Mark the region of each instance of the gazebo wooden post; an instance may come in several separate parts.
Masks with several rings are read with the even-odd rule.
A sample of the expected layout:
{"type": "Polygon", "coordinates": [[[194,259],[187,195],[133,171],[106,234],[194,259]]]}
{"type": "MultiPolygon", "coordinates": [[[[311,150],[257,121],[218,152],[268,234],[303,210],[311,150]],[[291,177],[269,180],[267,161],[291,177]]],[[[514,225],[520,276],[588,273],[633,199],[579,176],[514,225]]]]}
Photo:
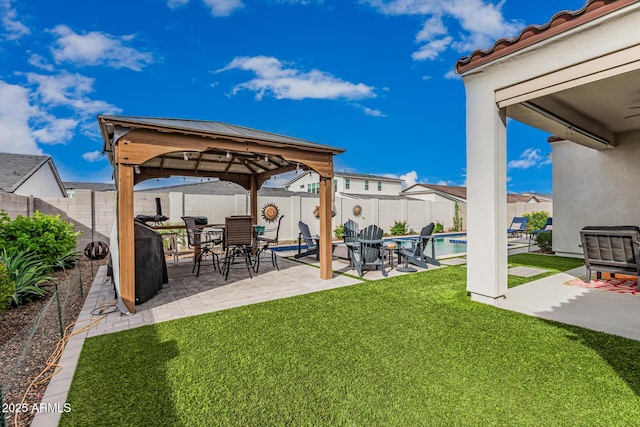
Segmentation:
{"type": "Polygon", "coordinates": [[[252,217],[252,221],[254,225],[257,224],[258,206],[257,207],[258,191],[258,179],[256,175],[251,175],[250,182],[250,213],[252,217]]]}
{"type": "Polygon", "coordinates": [[[119,164],[117,168],[118,180],[117,205],[118,223],[119,266],[120,296],[127,308],[131,313],[135,313],[135,249],[134,226],[134,196],[133,192],[134,180],[134,173],[133,166],[119,164]]]}
{"type": "Polygon", "coordinates": [[[320,264],[320,277],[324,280],[333,278],[332,267],[332,196],[333,186],[331,177],[321,177],[320,180],[320,233],[319,252],[320,264]]]}

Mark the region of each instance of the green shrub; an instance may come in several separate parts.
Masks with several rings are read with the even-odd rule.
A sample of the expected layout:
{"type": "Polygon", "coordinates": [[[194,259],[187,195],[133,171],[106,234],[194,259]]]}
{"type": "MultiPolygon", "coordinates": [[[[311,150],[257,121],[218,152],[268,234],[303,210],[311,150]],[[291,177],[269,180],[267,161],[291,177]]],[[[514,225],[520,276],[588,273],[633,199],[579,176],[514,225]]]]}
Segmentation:
{"type": "Polygon", "coordinates": [[[344,233],[344,225],[338,225],[333,231],[335,237],[338,239],[342,238],[342,237],[344,233]]]}
{"type": "Polygon", "coordinates": [[[80,252],[76,251],[71,251],[63,255],[56,260],[53,264],[54,269],[61,270],[65,270],[68,268],[74,267],[78,262],[80,257],[80,252]]]}
{"type": "Polygon", "coordinates": [[[527,229],[529,231],[539,230],[544,228],[546,224],[549,214],[548,212],[544,211],[538,212],[534,211],[530,213],[524,213],[523,216],[528,218],[527,229]]]}
{"type": "Polygon", "coordinates": [[[433,232],[435,233],[439,233],[444,231],[444,226],[442,222],[438,221],[436,221],[433,232]]]}
{"type": "Polygon", "coordinates": [[[404,235],[408,234],[408,225],[406,221],[395,221],[393,226],[391,227],[390,232],[391,235],[404,235]]]}
{"type": "Polygon", "coordinates": [[[8,253],[16,253],[23,252],[36,255],[44,263],[51,266],[62,257],[75,250],[78,236],[81,232],[74,232],[73,224],[69,224],[62,220],[59,215],[53,216],[36,212],[28,217],[18,216],[12,221],[4,211],[0,213],[0,246],[6,249],[8,253]]]}
{"type": "Polygon", "coordinates": [[[536,245],[538,245],[542,252],[547,253],[552,253],[552,231],[545,231],[537,234],[535,238],[536,245]]]}
{"type": "Polygon", "coordinates": [[[454,209],[453,226],[451,230],[454,231],[462,231],[463,227],[462,219],[460,215],[460,207],[458,203],[459,202],[455,202],[454,209]]]}
{"type": "Polygon", "coordinates": [[[15,293],[15,283],[11,280],[6,264],[0,260],[0,315],[4,312],[10,301],[10,297],[15,293]]]}
{"type": "Polygon", "coordinates": [[[32,301],[45,295],[47,290],[41,288],[40,285],[47,282],[52,282],[56,279],[45,275],[51,266],[45,264],[34,254],[29,254],[25,252],[9,253],[4,248],[0,256],[0,262],[6,265],[9,279],[14,283],[15,287],[12,294],[8,296],[11,304],[17,305],[21,305],[32,301]]]}

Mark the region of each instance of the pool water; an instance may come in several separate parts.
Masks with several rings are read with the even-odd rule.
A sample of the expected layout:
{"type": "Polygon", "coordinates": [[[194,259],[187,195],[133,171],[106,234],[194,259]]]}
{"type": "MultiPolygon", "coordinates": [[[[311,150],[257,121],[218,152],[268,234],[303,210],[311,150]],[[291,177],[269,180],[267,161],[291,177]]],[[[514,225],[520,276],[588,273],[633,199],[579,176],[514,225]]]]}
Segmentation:
{"type": "MultiPolygon", "coordinates": [[[[466,235],[465,233],[461,233],[457,234],[449,234],[434,238],[436,257],[458,254],[467,252],[466,235]]],[[[390,243],[394,241],[401,242],[403,246],[411,247],[411,240],[416,238],[414,237],[388,238],[384,238],[385,241],[390,243]]],[[[283,251],[297,250],[299,245],[289,245],[287,246],[282,246],[274,247],[273,250],[278,252],[283,251]]],[[[303,244],[301,249],[306,251],[306,245],[303,244]]],[[[427,250],[430,251],[430,243],[427,250]]]]}

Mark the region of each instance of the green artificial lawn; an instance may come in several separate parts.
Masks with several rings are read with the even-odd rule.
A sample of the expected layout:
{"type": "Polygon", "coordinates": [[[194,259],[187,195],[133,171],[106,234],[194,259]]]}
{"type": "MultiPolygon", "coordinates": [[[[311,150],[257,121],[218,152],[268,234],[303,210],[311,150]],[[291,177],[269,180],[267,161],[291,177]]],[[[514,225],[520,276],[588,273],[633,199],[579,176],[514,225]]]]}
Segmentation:
{"type": "Polygon", "coordinates": [[[509,266],[514,267],[521,266],[534,267],[549,270],[539,275],[528,278],[513,276],[508,276],[508,287],[510,288],[538,279],[582,266],[584,266],[584,261],[581,259],[526,253],[512,255],[508,257],[509,266]]]}
{"type": "MultiPolygon", "coordinates": [[[[450,267],[202,315],[86,339],[68,398],[72,412],[61,415],[61,426],[173,426],[228,425],[254,426],[275,425],[530,425],[640,425],[640,342],[530,317],[470,301],[465,292],[466,268],[450,267]]],[[[535,263],[536,257],[516,262],[535,263]]]]}

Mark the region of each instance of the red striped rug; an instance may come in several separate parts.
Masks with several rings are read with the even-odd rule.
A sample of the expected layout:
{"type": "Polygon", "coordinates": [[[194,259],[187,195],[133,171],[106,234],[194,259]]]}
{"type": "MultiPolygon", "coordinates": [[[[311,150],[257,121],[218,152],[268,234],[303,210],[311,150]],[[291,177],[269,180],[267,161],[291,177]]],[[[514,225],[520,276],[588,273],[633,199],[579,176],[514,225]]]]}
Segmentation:
{"type": "Polygon", "coordinates": [[[583,278],[576,278],[564,283],[565,285],[582,287],[585,288],[603,290],[623,294],[640,295],[640,291],[638,289],[638,278],[635,276],[623,275],[617,274],[615,278],[611,278],[609,274],[603,272],[601,280],[596,280],[595,275],[589,283],[584,282],[583,278]]]}

